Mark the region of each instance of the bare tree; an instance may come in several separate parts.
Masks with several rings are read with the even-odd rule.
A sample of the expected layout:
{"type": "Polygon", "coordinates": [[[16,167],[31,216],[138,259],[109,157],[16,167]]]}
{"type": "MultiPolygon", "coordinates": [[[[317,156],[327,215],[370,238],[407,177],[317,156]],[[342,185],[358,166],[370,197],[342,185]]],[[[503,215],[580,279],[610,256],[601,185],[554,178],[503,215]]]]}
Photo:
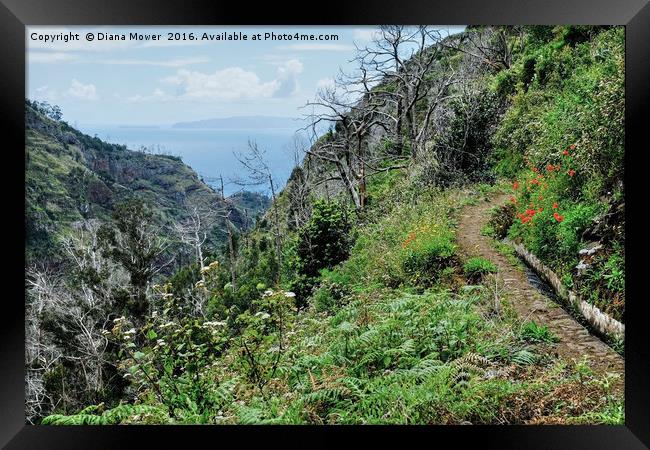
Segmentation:
{"type": "Polygon", "coordinates": [[[47,404],[53,407],[58,404],[78,406],[79,397],[100,395],[113,375],[104,372],[113,363],[107,355],[108,341],[103,333],[114,309],[114,291],[127,282],[128,277],[125,271],[102,255],[98,242],[98,232],[100,225],[98,221],[84,221],[73,224],[73,231],[62,238],[62,248],[67,264],[65,269],[73,276],[64,277],[52,271],[31,267],[26,273],[28,299],[26,307],[26,404],[28,417],[37,418],[48,409],[47,404]],[[42,377],[60,362],[75,368],[60,375],[61,385],[59,392],[46,392],[42,377]]]}
{"type": "Polygon", "coordinates": [[[306,223],[309,219],[311,211],[310,197],[312,192],[311,177],[312,160],[305,157],[309,149],[310,144],[306,137],[297,133],[294,137],[290,150],[294,161],[294,167],[287,183],[287,194],[289,202],[289,209],[287,218],[289,225],[292,229],[298,229],[306,223]]]}
{"type": "Polygon", "coordinates": [[[339,79],[334,87],[321,89],[316,100],[307,103],[306,107],[311,107],[312,112],[308,114],[310,121],[308,127],[311,131],[314,144],[305,152],[310,156],[332,166],[335,172],[321,179],[318,183],[326,183],[335,179],[344,185],[357,211],[361,211],[365,207],[367,195],[366,191],[367,177],[372,173],[394,169],[405,166],[399,164],[386,166],[389,155],[370,152],[368,146],[368,138],[374,128],[385,128],[385,122],[379,111],[383,103],[375,101],[375,96],[369,94],[360,100],[354,94],[356,93],[351,81],[339,79]],[[319,127],[334,124],[334,129],[318,138],[319,127]]]}
{"type": "Polygon", "coordinates": [[[377,35],[370,44],[358,49],[356,60],[359,65],[358,85],[367,93],[384,99],[386,107],[382,109],[381,113],[393,127],[393,138],[398,149],[402,149],[404,132],[408,136],[411,149],[411,156],[414,160],[423,149],[432,114],[439,105],[449,97],[449,87],[454,83],[454,74],[450,67],[439,70],[438,76],[432,76],[433,71],[439,63],[443,48],[440,44],[443,38],[440,30],[426,26],[411,27],[403,26],[382,26],[377,35]]]}
{"type": "Polygon", "coordinates": [[[226,199],[223,178],[224,177],[220,176],[220,191],[221,197],[224,203],[224,207],[219,210],[218,211],[217,215],[222,219],[227,236],[231,278],[231,282],[233,289],[236,289],[236,253],[234,239],[233,228],[235,228],[230,218],[233,208],[226,199]]]}
{"type": "Polygon", "coordinates": [[[184,202],[185,216],[181,221],[174,224],[173,226],[175,234],[178,236],[181,243],[191,248],[195,256],[195,261],[199,268],[204,266],[205,262],[204,253],[204,247],[208,238],[208,234],[216,219],[214,211],[205,205],[197,204],[186,199],[184,202]]]}
{"type": "Polygon", "coordinates": [[[513,51],[516,44],[515,40],[508,41],[508,33],[518,33],[520,37],[519,41],[522,42],[521,35],[523,32],[523,27],[486,27],[481,29],[463,33],[457,41],[453,41],[444,44],[445,47],[451,49],[462,52],[474,59],[487,66],[494,72],[511,68],[513,51]]]}
{"type": "Polygon", "coordinates": [[[270,167],[265,156],[265,150],[261,149],[255,141],[249,140],[248,145],[248,152],[244,153],[234,153],[236,158],[248,172],[248,179],[235,179],[234,182],[241,186],[260,186],[264,185],[268,186],[272,196],[271,201],[272,215],[275,231],[276,258],[278,266],[276,274],[276,282],[280,282],[281,278],[282,258],[282,236],[277,203],[276,186],[270,167]]]}
{"type": "Polygon", "coordinates": [[[49,282],[51,275],[45,269],[39,270],[33,268],[26,271],[26,275],[28,290],[25,313],[25,360],[26,365],[25,394],[26,418],[30,423],[35,423],[36,419],[49,413],[55,401],[50,392],[45,389],[44,376],[57,362],[61,356],[61,351],[53,344],[44,331],[42,321],[42,314],[50,299],[55,295],[55,286],[49,282]]]}
{"type": "Polygon", "coordinates": [[[309,156],[320,160],[332,168],[332,172],[320,179],[317,183],[339,182],[344,186],[357,210],[363,210],[367,199],[366,185],[368,177],[377,172],[405,168],[408,158],[416,159],[425,151],[425,144],[431,137],[431,121],[443,103],[453,98],[452,87],[456,79],[455,71],[449,66],[442,66],[440,60],[444,49],[440,44],[442,36],[439,30],[428,27],[383,26],[369,45],[359,48],[355,60],[359,68],[353,73],[340,73],[333,86],[321,90],[316,100],[306,103],[311,109],[309,116],[314,145],[306,151],[309,156]],[[391,137],[390,150],[371,142],[384,132],[391,137]],[[324,124],[335,127],[322,136],[317,137],[324,124]],[[404,135],[409,139],[410,155],[404,155],[404,135]]]}

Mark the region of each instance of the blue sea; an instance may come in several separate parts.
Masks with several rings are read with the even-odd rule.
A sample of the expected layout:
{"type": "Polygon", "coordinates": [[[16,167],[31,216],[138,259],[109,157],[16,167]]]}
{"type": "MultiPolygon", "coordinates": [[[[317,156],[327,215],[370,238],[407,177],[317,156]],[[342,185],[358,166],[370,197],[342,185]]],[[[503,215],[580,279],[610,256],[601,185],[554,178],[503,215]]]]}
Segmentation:
{"type": "MultiPolygon", "coordinates": [[[[91,136],[95,136],[107,142],[126,145],[130,150],[138,150],[144,146],[152,153],[161,153],[179,156],[203,178],[206,183],[217,187],[220,174],[224,177],[226,196],[236,192],[242,188],[230,180],[237,178],[246,178],[246,173],[233,152],[247,152],[249,139],[256,141],[259,148],[266,150],[266,158],[278,186],[283,186],[289,176],[294,165],[294,158],[291,150],[295,129],[283,128],[222,130],[224,129],[184,129],[168,127],[93,126],[78,126],[81,131],[91,136]]],[[[251,187],[245,189],[268,193],[265,186],[251,187]]]]}

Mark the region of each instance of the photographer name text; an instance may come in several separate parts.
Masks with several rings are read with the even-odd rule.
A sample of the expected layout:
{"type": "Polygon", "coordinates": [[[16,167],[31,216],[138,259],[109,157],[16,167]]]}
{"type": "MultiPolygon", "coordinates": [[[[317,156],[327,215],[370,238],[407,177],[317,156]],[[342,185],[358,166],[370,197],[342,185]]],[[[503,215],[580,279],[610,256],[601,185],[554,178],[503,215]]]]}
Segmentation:
{"type": "Polygon", "coordinates": [[[233,41],[338,41],[338,35],[334,34],[286,33],[265,32],[261,33],[246,33],[238,31],[234,32],[203,33],[185,32],[149,33],[139,33],[135,32],[125,33],[89,32],[84,34],[72,32],[51,34],[32,32],[29,38],[33,41],[40,41],[46,43],[63,43],[79,41],[140,41],[144,42],[151,41],[233,41]]]}

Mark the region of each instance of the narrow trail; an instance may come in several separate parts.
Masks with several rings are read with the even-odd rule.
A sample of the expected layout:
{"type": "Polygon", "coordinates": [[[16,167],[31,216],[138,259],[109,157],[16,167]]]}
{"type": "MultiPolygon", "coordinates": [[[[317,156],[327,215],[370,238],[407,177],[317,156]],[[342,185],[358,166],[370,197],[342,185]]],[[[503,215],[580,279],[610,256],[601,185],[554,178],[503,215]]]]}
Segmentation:
{"type": "Polygon", "coordinates": [[[481,235],[481,229],[489,221],[491,208],[503,204],[508,196],[504,194],[493,197],[490,201],[479,200],[478,204],[467,206],[461,211],[461,218],[457,235],[458,243],[463,253],[468,257],[481,256],[493,262],[498,268],[498,275],[503,281],[504,287],[515,310],[523,320],[534,320],[539,324],[545,325],[561,339],[553,347],[554,352],[566,361],[579,360],[586,356],[592,369],[598,374],[611,373],[620,374],[620,387],[622,389],[625,363],[623,358],[598,338],[590,334],[588,330],[574,319],[571,315],[549,298],[541,293],[529,282],[525,272],[511,262],[494,248],[491,237],[481,235]]]}

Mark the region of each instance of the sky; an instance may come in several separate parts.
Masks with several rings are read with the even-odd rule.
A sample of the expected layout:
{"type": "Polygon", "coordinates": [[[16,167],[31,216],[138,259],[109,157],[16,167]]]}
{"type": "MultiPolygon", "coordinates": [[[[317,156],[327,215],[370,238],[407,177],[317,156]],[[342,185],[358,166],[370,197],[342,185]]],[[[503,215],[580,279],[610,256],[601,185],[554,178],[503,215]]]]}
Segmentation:
{"type": "MultiPolygon", "coordinates": [[[[376,27],[130,27],[31,27],[27,27],[27,98],[44,101],[61,106],[64,120],[73,125],[169,125],[176,122],[228,117],[257,115],[295,117],[302,116],[300,107],[314,98],[319,88],[331,84],[339,69],[350,70],[353,66],[349,61],[355,56],[355,43],[362,46],[371,39],[376,27]],[[224,33],[246,35],[248,40],[215,40],[224,33]],[[130,33],[142,35],[161,35],[159,40],[132,39],[130,33]],[[295,33],[314,36],[314,40],[295,39],[295,33]],[[69,35],[78,35],[78,40],[62,40],[69,35]],[[168,40],[168,33],[181,39],[168,40]],[[124,35],[126,40],[108,38],[124,35]],[[92,41],[86,38],[92,32],[92,41]],[[252,40],[257,35],[262,39],[252,40]]],[[[444,33],[462,31],[462,26],[439,26],[444,33]]]]}

